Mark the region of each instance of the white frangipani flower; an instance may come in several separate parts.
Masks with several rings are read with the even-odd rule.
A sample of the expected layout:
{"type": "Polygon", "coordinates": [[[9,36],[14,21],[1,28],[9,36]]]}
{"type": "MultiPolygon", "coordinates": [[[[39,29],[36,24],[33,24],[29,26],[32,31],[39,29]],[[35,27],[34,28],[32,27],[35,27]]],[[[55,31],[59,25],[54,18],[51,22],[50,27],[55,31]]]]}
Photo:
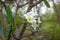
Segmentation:
{"type": "Polygon", "coordinates": [[[27,20],[27,22],[31,23],[35,22],[36,24],[36,21],[33,16],[32,13],[34,12],[30,12],[26,14],[24,14],[24,16],[27,20]]]}
{"type": "Polygon", "coordinates": [[[27,20],[27,22],[32,23],[37,21],[30,15],[24,14],[26,15],[24,15],[27,20]]]}
{"type": "Polygon", "coordinates": [[[36,24],[36,21],[33,17],[29,16],[27,18],[27,22],[31,23],[35,22],[36,24]]]}

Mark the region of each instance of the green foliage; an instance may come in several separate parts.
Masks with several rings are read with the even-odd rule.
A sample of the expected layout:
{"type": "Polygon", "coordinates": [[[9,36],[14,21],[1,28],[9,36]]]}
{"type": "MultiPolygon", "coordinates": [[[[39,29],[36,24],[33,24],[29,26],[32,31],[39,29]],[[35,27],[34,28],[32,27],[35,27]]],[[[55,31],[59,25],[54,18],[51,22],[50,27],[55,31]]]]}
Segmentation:
{"type": "Polygon", "coordinates": [[[56,25],[56,15],[53,13],[47,13],[43,15],[42,16],[42,23],[47,27],[51,26],[56,25]]]}
{"type": "Polygon", "coordinates": [[[10,6],[8,4],[6,7],[7,19],[8,23],[11,24],[12,24],[13,20],[12,12],[10,6]]]}
{"type": "Polygon", "coordinates": [[[53,30],[52,35],[53,33],[53,39],[51,40],[60,40],[60,35],[59,37],[60,33],[60,27],[56,28],[58,29],[53,30]]]}
{"type": "Polygon", "coordinates": [[[8,4],[5,9],[6,9],[7,16],[7,20],[9,24],[10,29],[7,37],[7,40],[10,40],[12,29],[14,20],[13,22],[13,18],[12,13],[10,6],[8,4]]]}
{"type": "MultiPolygon", "coordinates": [[[[43,15],[42,18],[42,22],[44,26],[45,24],[46,29],[44,31],[48,33],[45,33],[46,35],[44,35],[45,37],[41,39],[44,39],[49,40],[49,39],[52,40],[60,40],[59,36],[60,38],[59,34],[60,36],[60,26],[57,25],[56,18],[56,14],[54,13],[47,13],[43,15]],[[47,35],[48,37],[46,37],[47,35]],[[47,38],[48,39],[46,39],[46,38],[47,38]]],[[[43,33],[41,34],[43,35],[43,33]]]]}
{"type": "Polygon", "coordinates": [[[46,35],[48,35],[49,32],[49,35],[51,34],[51,40],[60,40],[60,27],[55,25],[53,28],[53,25],[50,29],[49,27],[46,32],[48,32],[46,35]]]}
{"type": "Polygon", "coordinates": [[[49,9],[50,7],[50,6],[47,0],[43,0],[45,4],[49,9]]]}

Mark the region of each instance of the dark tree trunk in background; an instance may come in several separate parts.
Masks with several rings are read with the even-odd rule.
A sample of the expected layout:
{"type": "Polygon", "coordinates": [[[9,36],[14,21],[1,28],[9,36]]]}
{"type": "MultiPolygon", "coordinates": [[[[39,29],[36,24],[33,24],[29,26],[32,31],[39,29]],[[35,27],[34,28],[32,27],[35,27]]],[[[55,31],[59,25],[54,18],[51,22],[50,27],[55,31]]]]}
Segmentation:
{"type": "Polygon", "coordinates": [[[57,6],[54,2],[54,0],[52,0],[54,6],[54,10],[56,14],[57,23],[60,24],[60,2],[57,6]]]}

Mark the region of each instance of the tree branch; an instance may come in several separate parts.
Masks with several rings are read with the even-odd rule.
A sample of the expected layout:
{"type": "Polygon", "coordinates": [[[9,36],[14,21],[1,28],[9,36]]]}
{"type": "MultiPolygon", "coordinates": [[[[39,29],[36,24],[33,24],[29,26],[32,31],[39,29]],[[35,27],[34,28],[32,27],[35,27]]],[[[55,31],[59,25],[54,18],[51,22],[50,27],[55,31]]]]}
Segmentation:
{"type": "Polygon", "coordinates": [[[0,0],[0,1],[3,5],[6,9],[6,7],[5,2],[4,2],[0,0]]]}
{"type": "MultiPolygon", "coordinates": [[[[19,34],[19,40],[21,40],[21,38],[26,28],[27,24],[28,23],[24,23],[23,27],[19,34]]],[[[25,20],[26,22],[26,19],[25,20]]]]}
{"type": "Polygon", "coordinates": [[[18,40],[18,37],[15,36],[13,32],[12,33],[12,37],[16,40],[18,40]]]}
{"type": "MultiPolygon", "coordinates": [[[[33,7],[42,2],[44,0],[40,0],[35,3],[31,4],[32,8],[33,7]]],[[[20,8],[30,3],[28,2],[26,3],[21,5],[20,4],[18,8],[20,8]]]]}
{"type": "MultiPolygon", "coordinates": [[[[23,28],[21,29],[18,37],[15,37],[14,33],[12,31],[12,35],[15,40],[21,40],[23,34],[26,28],[27,24],[28,23],[24,23],[23,28]]],[[[25,21],[26,21],[26,20],[25,19],[25,21]]]]}
{"type": "Polygon", "coordinates": [[[34,35],[35,32],[36,34],[36,31],[31,33],[26,35],[22,35],[22,38],[27,37],[34,35]]]}
{"type": "Polygon", "coordinates": [[[34,35],[34,33],[41,32],[43,30],[38,30],[40,31],[35,31],[31,33],[26,35],[22,35],[22,38],[27,37],[34,35]]]}

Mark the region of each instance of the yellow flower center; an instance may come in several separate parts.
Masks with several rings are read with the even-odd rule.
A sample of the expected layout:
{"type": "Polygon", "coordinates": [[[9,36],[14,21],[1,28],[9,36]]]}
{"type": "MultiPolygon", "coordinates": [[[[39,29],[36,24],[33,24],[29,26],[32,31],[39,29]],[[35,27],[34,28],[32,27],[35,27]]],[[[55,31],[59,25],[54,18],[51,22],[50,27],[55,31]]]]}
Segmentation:
{"type": "Polygon", "coordinates": [[[28,16],[27,20],[30,24],[33,20],[34,19],[30,17],[30,16],[28,16]]]}

